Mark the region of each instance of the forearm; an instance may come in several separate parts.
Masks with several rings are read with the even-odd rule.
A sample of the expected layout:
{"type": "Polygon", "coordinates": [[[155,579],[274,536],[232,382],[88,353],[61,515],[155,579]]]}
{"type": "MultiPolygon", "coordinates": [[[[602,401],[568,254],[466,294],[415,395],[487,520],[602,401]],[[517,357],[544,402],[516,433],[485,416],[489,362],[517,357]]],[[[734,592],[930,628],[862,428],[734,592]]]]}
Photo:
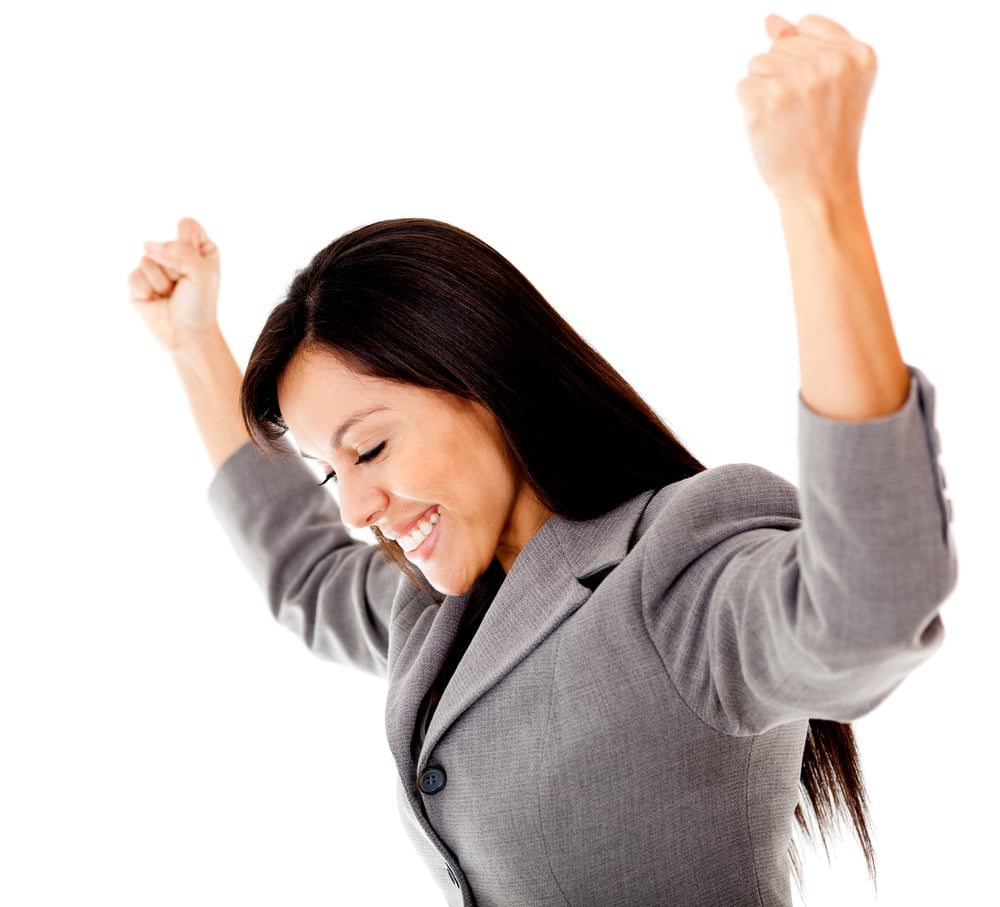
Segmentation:
{"type": "Polygon", "coordinates": [[[846,191],[779,200],[779,208],[788,252],[797,320],[803,402],[818,414],[841,421],[864,421],[896,412],[907,398],[910,380],[895,337],[862,204],[860,188],[855,184],[846,191]]]}
{"type": "Polygon", "coordinates": [[[421,593],[405,581],[403,573],[383,556],[377,546],[353,538],[341,522],[335,499],[317,484],[317,477],[301,457],[291,455],[263,456],[251,448],[240,449],[216,472],[208,491],[209,502],[239,556],[264,593],[277,620],[296,635],[316,654],[385,677],[390,617],[396,593],[405,585],[413,596],[421,593]]]}
{"type": "Polygon", "coordinates": [[[242,373],[218,328],[174,354],[173,361],[186,392],[193,416],[212,464],[217,469],[239,448],[250,439],[241,415],[239,401],[242,373]]]}

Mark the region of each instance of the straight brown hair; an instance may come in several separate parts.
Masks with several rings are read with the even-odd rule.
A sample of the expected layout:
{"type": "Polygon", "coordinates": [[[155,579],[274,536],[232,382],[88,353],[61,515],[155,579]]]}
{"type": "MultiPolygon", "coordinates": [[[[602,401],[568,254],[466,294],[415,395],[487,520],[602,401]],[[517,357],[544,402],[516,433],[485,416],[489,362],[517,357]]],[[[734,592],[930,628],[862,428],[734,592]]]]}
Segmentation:
{"type": "MultiPolygon", "coordinates": [[[[657,489],[705,470],[624,378],[567,323],[516,268],[490,246],[463,230],[432,219],[399,219],[372,224],[346,234],[319,252],[294,278],[284,299],[271,313],[251,354],[241,392],[242,414],[256,446],[272,450],[287,430],[278,405],[277,386],[284,369],[299,350],[311,346],[325,347],[361,373],[447,392],[483,404],[497,420],[516,466],[550,511],[580,521],[596,517],[645,490],[657,489]]],[[[874,881],[875,868],[866,797],[856,745],[850,725],[813,719],[809,724],[800,777],[801,797],[794,816],[808,839],[814,822],[824,846],[840,820],[850,820],[874,881]]],[[[384,550],[413,576],[398,546],[376,535],[384,550]]],[[[800,862],[793,846],[790,861],[800,879],[800,862]]]]}

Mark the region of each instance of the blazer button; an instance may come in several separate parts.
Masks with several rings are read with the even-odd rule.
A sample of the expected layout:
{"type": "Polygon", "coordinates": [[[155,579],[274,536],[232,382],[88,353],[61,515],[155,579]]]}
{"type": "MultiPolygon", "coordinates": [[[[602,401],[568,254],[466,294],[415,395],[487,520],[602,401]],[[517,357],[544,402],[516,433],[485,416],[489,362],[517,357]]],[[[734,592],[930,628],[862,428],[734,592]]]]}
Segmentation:
{"type": "Polygon", "coordinates": [[[421,773],[418,780],[418,784],[421,791],[426,794],[435,794],[441,790],[446,785],[446,774],[442,767],[431,766],[421,773]]]}

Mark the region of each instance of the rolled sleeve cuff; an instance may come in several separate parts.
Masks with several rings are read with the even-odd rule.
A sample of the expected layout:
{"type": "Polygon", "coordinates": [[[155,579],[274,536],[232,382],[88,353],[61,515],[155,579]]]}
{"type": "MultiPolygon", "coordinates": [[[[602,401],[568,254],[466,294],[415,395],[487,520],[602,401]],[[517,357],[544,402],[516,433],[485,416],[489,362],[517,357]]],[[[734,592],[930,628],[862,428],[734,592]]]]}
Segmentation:
{"type": "Polygon", "coordinates": [[[804,489],[850,489],[856,495],[885,495],[891,487],[908,486],[912,489],[933,482],[942,541],[948,542],[949,526],[953,518],[953,506],[946,493],[946,479],[940,462],[941,442],[935,423],[935,388],[920,369],[908,365],[911,380],[909,395],[899,410],[885,416],[859,422],[846,422],[825,417],[812,410],[799,394],[799,442],[800,486],[804,489]]]}

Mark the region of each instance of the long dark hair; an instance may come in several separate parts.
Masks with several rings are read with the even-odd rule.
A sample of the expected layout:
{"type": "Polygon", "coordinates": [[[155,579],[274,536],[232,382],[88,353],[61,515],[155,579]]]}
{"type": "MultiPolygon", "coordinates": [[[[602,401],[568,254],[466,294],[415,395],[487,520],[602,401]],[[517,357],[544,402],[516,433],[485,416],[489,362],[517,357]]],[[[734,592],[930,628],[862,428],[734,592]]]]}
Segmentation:
{"type": "MultiPolygon", "coordinates": [[[[250,357],[241,392],[242,415],[256,445],[269,450],[287,430],[278,405],[277,385],[294,353],[310,345],[329,349],[361,373],[443,391],[483,404],[497,420],[517,468],[549,511],[574,519],[594,518],[645,490],[659,488],[705,469],[621,375],[565,322],[518,270],[486,243],[448,224],[426,219],[399,219],[372,224],[342,236],[318,253],[295,277],[285,298],[270,315],[250,357]]],[[[867,802],[851,726],[811,720],[799,780],[824,845],[838,817],[850,817],[874,879],[874,859],[867,821],[867,802]]],[[[408,565],[395,543],[379,538],[380,544],[404,569],[408,565]]],[[[800,803],[795,815],[807,838],[812,830],[800,803]]],[[[793,849],[792,862],[798,874],[798,859],[793,849]]]]}

